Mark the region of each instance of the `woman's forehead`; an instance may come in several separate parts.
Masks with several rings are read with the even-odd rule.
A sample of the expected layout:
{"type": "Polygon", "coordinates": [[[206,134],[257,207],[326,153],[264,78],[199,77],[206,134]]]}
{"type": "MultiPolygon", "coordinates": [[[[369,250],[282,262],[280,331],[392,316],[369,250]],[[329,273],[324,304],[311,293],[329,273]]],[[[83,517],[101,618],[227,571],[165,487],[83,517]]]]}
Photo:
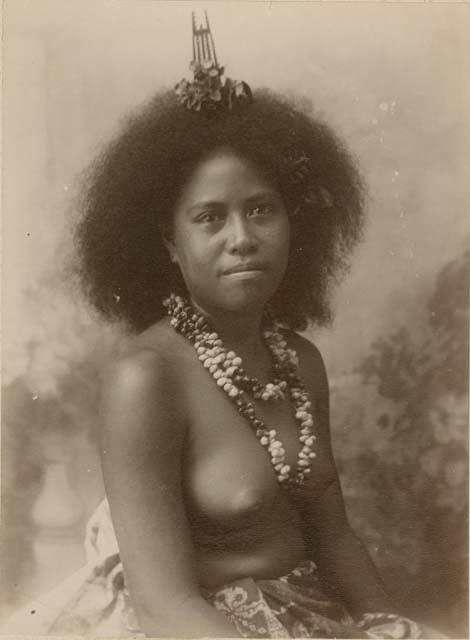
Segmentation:
{"type": "Polygon", "coordinates": [[[180,198],[180,202],[190,203],[212,201],[222,201],[236,197],[251,198],[262,192],[276,191],[274,186],[257,166],[254,162],[231,150],[218,150],[198,163],[183,187],[180,198]]]}

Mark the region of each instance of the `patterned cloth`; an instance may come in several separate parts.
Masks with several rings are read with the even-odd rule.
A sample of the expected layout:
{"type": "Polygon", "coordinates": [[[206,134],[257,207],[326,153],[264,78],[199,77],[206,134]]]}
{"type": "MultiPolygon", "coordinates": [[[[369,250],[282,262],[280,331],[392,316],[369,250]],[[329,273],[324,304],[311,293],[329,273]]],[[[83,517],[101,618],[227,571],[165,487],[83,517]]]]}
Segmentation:
{"type": "MultiPolygon", "coordinates": [[[[307,561],[287,575],[271,580],[238,579],[214,591],[205,590],[202,595],[217,609],[228,617],[243,637],[260,638],[422,638],[421,631],[415,623],[407,619],[383,614],[368,614],[359,621],[354,621],[341,606],[326,598],[321,588],[316,567],[312,561],[307,561]]],[[[41,598],[13,616],[1,630],[1,634],[74,635],[101,637],[145,637],[138,625],[125,583],[124,574],[107,502],[103,500],[88,524],[86,539],[87,565],[45,597],[41,598]]]]}
{"type": "Polygon", "coordinates": [[[366,614],[356,622],[341,605],[326,598],[321,588],[317,568],[313,561],[306,561],[287,575],[275,579],[265,580],[257,580],[246,578],[236,580],[214,592],[207,592],[205,595],[208,601],[229,618],[243,637],[258,638],[422,638],[421,631],[417,624],[405,618],[389,614],[366,614]]]}
{"type": "Polygon", "coordinates": [[[244,637],[285,638],[297,637],[318,638],[354,638],[365,637],[354,624],[352,619],[341,606],[327,599],[322,592],[319,582],[317,569],[313,562],[307,561],[287,575],[272,580],[255,580],[251,578],[238,579],[212,593],[205,594],[208,601],[229,618],[244,637]]]}

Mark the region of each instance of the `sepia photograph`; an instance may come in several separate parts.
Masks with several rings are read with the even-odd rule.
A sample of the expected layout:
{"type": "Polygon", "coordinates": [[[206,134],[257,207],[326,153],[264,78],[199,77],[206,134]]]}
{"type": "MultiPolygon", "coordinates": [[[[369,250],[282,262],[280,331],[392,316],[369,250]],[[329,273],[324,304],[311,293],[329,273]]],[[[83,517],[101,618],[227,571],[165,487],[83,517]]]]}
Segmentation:
{"type": "Polygon", "coordinates": [[[468,170],[470,166],[470,5],[466,2],[137,0],[4,0],[2,54],[2,313],[0,636],[206,638],[468,638],[468,342],[470,238],[468,170]]]}

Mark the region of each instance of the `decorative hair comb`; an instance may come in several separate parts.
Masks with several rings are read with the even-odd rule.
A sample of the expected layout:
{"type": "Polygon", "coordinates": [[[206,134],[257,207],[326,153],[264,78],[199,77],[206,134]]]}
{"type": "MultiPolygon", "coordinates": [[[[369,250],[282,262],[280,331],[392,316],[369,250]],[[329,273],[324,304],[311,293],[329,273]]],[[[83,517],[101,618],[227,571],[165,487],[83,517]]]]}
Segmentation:
{"type": "Polygon", "coordinates": [[[211,111],[229,111],[237,107],[249,104],[252,99],[252,93],[247,83],[243,81],[237,81],[224,76],[224,68],[218,64],[214,43],[208,19],[207,12],[204,12],[205,18],[205,25],[196,26],[196,19],[193,11],[192,16],[192,36],[193,58],[189,66],[195,78],[191,81],[183,78],[175,87],[175,91],[178,101],[189,110],[198,111],[204,110],[211,111]]]}

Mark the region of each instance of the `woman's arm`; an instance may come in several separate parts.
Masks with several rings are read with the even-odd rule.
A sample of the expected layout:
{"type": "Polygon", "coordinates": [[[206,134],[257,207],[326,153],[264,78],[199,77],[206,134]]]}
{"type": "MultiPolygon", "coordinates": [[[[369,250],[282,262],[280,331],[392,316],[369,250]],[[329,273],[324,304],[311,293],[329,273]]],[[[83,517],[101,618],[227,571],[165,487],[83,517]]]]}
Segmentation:
{"type": "Polygon", "coordinates": [[[186,429],[183,398],[174,360],[148,348],[122,358],[112,368],[103,395],[103,412],[101,446],[104,478],[112,516],[128,586],[139,623],[145,634],[154,637],[227,637],[239,635],[227,619],[204,600],[200,594],[195,570],[191,534],[184,507],[182,492],[182,454],[186,429]]]}
{"type": "Polygon", "coordinates": [[[388,595],[376,568],[363,544],[351,528],[345,515],[339,480],[335,479],[315,503],[314,510],[313,534],[315,538],[315,560],[329,592],[334,597],[341,600],[353,615],[369,612],[398,613],[398,608],[388,595]]]}
{"type": "MultiPolygon", "coordinates": [[[[310,554],[317,564],[326,586],[332,596],[341,600],[352,614],[375,611],[397,613],[397,608],[386,592],[380,577],[365,547],[352,530],[348,522],[337,472],[332,452],[329,425],[329,394],[327,376],[321,356],[317,349],[309,342],[302,340],[300,350],[301,376],[314,402],[315,410],[315,421],[318,437],[318,463],[321,467],[321,481],[325,488],[314,499],[306,495],[303,504],[303,517],[305,525],[306,539],[310,554]]],[[[315,481],[314,469],[312,469],[312,480],[315,481]]]]}

